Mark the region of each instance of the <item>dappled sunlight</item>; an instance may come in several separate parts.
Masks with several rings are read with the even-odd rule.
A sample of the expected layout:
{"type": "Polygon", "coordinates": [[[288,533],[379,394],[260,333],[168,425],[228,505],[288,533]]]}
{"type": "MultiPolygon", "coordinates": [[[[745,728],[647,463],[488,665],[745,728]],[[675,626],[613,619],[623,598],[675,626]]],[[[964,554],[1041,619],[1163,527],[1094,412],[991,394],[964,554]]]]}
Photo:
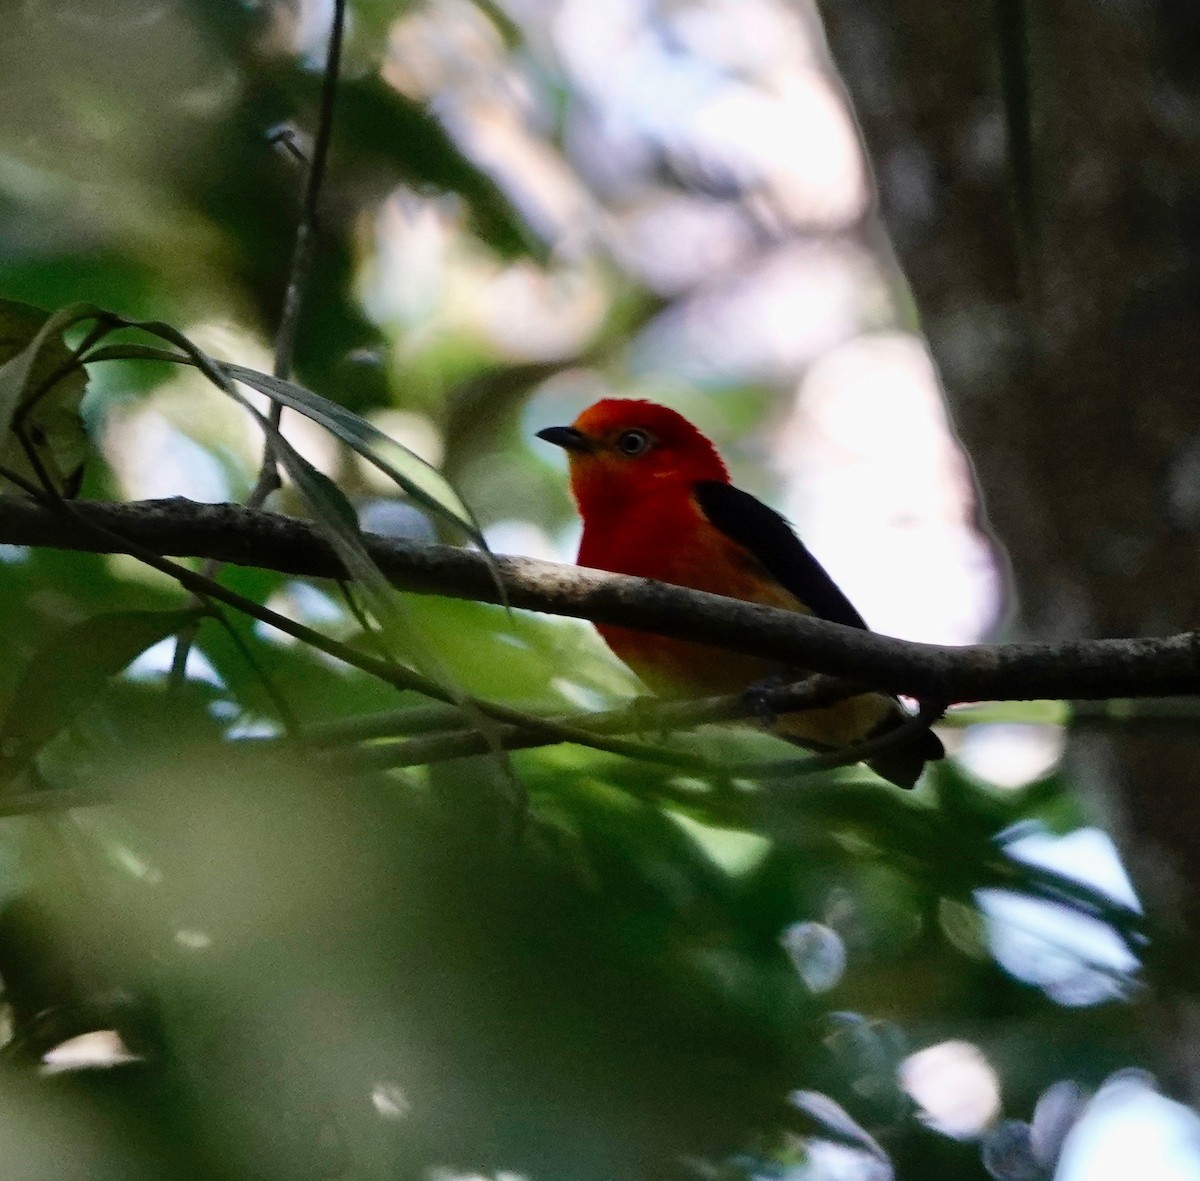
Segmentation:
{"type": "Polygon", "coordinates": [[[865,172],[853,124],[847,112],[841,91],[823,73],[808,71],[781,78],[774,91],[729,81],[711,101],[700,106],[685,133],[684,156],[696,156],[694,167],[703,174],[709,168],[722,172],[754,194],[750,201],[761,202],[760,217],[815,230],[839,229],[865,215],[868,199],[865,172]],[[804,137],[795,136],[797,126],[807,129],[804,137]]]}
{"type": "Polygon", "coordinates": [[[214,946],[214,942],[211,936],[204,931],[193,928],[183,928],[175,932],[174,941],[178,946],[189,952],[196,953],[202,953],[211,950],[214,946]]]}
{"type": "Polygon", "coordinates": [[[597,276],[586,268],[568,266],[550,272],[526,263],[507,267],[480,289],[475,306],[476,322],[501,355],[523,360],[555,360],[574,356],[602,325],[608,310],[608,301],[597,276]]]}
{"type": "Polygon", "coordinates": [[[507,64],[507,55],[500,30],[477,6],[464,0],[438,0],[430,4],[414,5],[399,13],[389,27],[387,53],[380,72],[385,80],[406,93],[425,99],[460,90],[500,98],[507,91],[515,98],[527,81],[507,64]]]}
{"type": "Polygon", "coordinates": [[[452,202],[424,199],[402,190],[381,205],[372,218],[370,248],[362,262],[358,285],[359,295],[368,314],[379,323],[392,323],[399,332],[416,332],[421,339],[420,330],[439,308],[446,285],[447,258],[452,248],[457,220],[452,202]]]}
{"type": "Polygon", "coordinates": [[[1066,744],[1066,733],[1062,726],[1007,723],[973,725],[965,729],[954,755],[969,772],[1001,788],[1020,788],[1043,778],[1052,772],[1061,760],[1066,744]]]}
{"type": "MultiPolygon", "coordinates": [[[[145,650],[125,669],[124,676],[132,681],[144,681],[166,678],[171,670],[175,655],[175,642],[173,638],[167,638],[145,650]]],[[[188,651],[185,672],[188,680],[205,682],[218,688],[223,687],[223,682],[211,663],[202,652],[193,647],[188,651]]]]}
{"type": "MultiPolygon", "coordinates": [[[[312,626],[319,626],[326,631],[344,631],[353,625],[349,611],[330,594],[307,582],[291,581],[267,599],[266,606],[272,611],[286,618],[312,626]]],[[[260,635],[286,647],[298,644],[297,640],[268,623],[259,621],[253,626],[260,635]]],[[[328,661],[331,668],[344,668],[343,663],[321,653],[315,653],[317,657],[328,661]]]]}
{"type": "MultiPolygon", "coordinates": [[[[149,499],[181,495],[198,501],[220,502],[239,498],[249,486],[262,454],[264,431],[243,407],[194,368],[181,367],[149,397],[134,401],[123,398],[103,410],[101,445],[127,499],[149,499]]],[[[262,341],[230,324],[213,322],[188,326],[184,332],[196,346],[221,361],[270,372],[272,357],[262,341]]],[[[291,414],[283,418],[280,430],[289,443],[320,471],[332,475],[338,471],[342,455],[334,438],[303,415],[291,414]]],[[[269,400],[251,389],[239,388],[240,395],[264,417],[269,411],[269,400]]]]}
{"type": "Polygon", "coordinates": [[[120,477],[122,492],[131,499],[152,499],[183,495],[192,500],[217,503],[229,500],[233,493],[230,480],[217,459],[205,448],[151,407],[143,405],[126,413],[118,412],[109,417],[105,438],[106,457],[120,477]]]}
{"type": "Polygon", "coordinates": [[[485,530],[485,536],[492,551],[501,554],[517,554],[548,561],[563,561],[567,556],[560,547],[556,546],[543,529],[532,523],[524,520],[503,519],[492,522],[485,530]]]}
{"type": "Polygon", "coordinates": [[[839,983],[846,970],[847,954],[844,942],[836,931],[820,923],[808,921],[790,925],[780,937],[780,942],[800,977],[813,993],[827,993],[839,983]]]}
{"type": "Polygon", "coordinates": [[[401,1120],[411,1111],[412,1103],[404,1089],[394,1082],[380,1082],[371,1091],[371,1104],[382,1119],[389,1120],[401,1120]]]}
{"type": "Polygon", "coordinates": [[[598,330],[608,309],[608,294],[594,266],[568,262],[549,268],[524,261],[503,265],[465,240],[452,210],[409,194],[396,194],[383,206],[376,220],[373,250],[364,262],[361,284],[367,309],[376,320],[402,334],[398,344],[403,352],[413,353],[436,347],[447,338],[459,337],[476,347],[484,345],[498,356],[516,359],[554,359],[575,354],[598,330]]]}
{"type": "Polygon", "coordinates": [[[779,436],[772,454],[786,484],[785,506],[812,548],[876,630],[913,639],[946,643],[972,643],[995,621],[1001,606],[1002,582],[989,543],[975,526],[976,496],[967,462],[951,434],[934,367],[922,342],[912,335],[889,332],[859,336],[826,354],[810,368],[799,389],[796,405],[779,436]]]}
{"type": "MultiPolygon", "coordinates": [[[[440,466],[444,455],[444,442],[435,424],[427,415],[407,410],[387,409],[370,414],[369,421],[378,429],[434,468],[440,466]]],[[[357,456],[356,461],[364,481],[381,491],[393,491],[395,486],[392,480],[362,456],[357,456]]]]}
{"type": "Polygon", "coordinates": [[[131,1053],[116,1030],[97,1030],[75,1036],[47,1051],[42,1058],[42,1075],[54,1075],[96,1069],[108,1069],[142,1061],[141,1056],[131,1053]]]}
{"type": "Polygon", "coordinates": [[[976,1138],[995,1120],[1001,1109],[999,1078],[979,1047],[969,1042],[955,1040],[937,1044],[908,1056],[901,1064],[899,1070],[901,1085],[920,1107],[922,1119],[931,1127],[949,1136],[960,1138],[976,1138]]]}
{"type": "MultiPolygon", "coordinates": [[[[976,891],[976,898],[986,919],[990,946],[999,963],[1018,978],[1041,987],[1060,1004],[1070,1007],[1093,1005],[1129,996],[1141,961],[1109,923],[1062,905],[991,888],[976,891]]],[[[1015,833],[1003,848],[1015,860],[1049,869],[1092,888],[1115,903],[1140,912],[1140,906],[1110,837],[1095,828],[1082,829],[1060,838],[1041,832],[1015,833]]]]}
{"type": "Polygon", "coordinates": [[[733,272],[750,263],[759,248],[755,224],[740,202],[696,193],[665,190],[648,194],[615,213],[611,245],[621,265],[651,289],[666,296],[675,296],[710,281],[713,276],[733,272]]]}
{"type": "Polygon", "coordinates": [[[1085,1110],[1063,1146],[1055,1181],[1128,1181],[1133,1177],[1156,1181],[1198,1181],[1200,1177],[1200,1120],[1194,1111],[1157,1093],[1152,1079],[1138,1072],[1128,1072],[1108,1080],[1085,1110]]]}
{"type": "Polygon", "coordinates": [[[726,283],[710,282],[655,317],[633,342],[632,359],[635,372],[647,379],[661,372],[701,385],[738,382],[775,383],[793,379],[826,350],[855,334],[862,322],[878,314],[884,279],[875,262],[857,246],[819,240],[796,240],[755,259],[751,265],[726,277],[726,283]]]}

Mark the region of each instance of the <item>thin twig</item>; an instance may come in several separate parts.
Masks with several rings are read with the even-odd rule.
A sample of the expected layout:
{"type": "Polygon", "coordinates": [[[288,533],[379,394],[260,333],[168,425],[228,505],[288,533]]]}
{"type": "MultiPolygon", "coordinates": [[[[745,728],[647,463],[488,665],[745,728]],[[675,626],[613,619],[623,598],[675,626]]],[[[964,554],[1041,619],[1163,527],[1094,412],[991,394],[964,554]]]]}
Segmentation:
{"type": "MultiPolygon", "coordinates": [[[[506,750],[520,750],[572,741],[595,749],[696,774],[759,780],[791,779],[870,760],[913,741],[945,712],[941,706],[926,705],[890,732],[804,759],[760,759],[728,763],[672,748],[605,737],[611,735],[649,729],[674,730],[689,729],[701,723],[751,717],[761,709],[761,690],[689,702],[651,702],[640,699],[636,705],[622,710],[554,717],[546,720],[554,729],[543,731],[528,722],[502,726],[494,738],[506,750]]],[[[378,769],[430,764],[484,753],[490,748],[482,735],[473,730],[444,728],[438,723],[450,720],[450,715],[419,709],[365,719],[356,727],[354,718],[320,729],[316,737],[319,746],[340,746],[349,738],[379,738],[384,733],[413,733],[405,713],[416,713],[415,728],[442,731],[398,742],[375,741],[348,756],[357,769],[378,769]]],[[[826,706],[859,692],[859,687],[830,677],[813,677],[777,689],[771,705],[782,705],[782,712],[826,706]]]]}
{"type": "Polygon", "coordinates": [[[534,726],[509,724],[497,727],[490,739],[477,730],[459,730],[396,742],[373,743],[348,752],[338,749],[333,756],[340,762],[349,761],[356,770],[374,770],[427,765],[486,754],[498,748],[508,752],[571,742],[597,750],[694,774],[708,774],[721,770],[709,760],[676,749],[618,738],[609,738],[586,729],[554,725],[542,730],[534,726]]]}
{"type": "Polygon", "coordinates": [[[268,134],[268,142],[274,146],[282,146],[287,153],[298,163],[308,169],[310,162],[296,142],[296,134],[295,129],[289,126],[282,126],[268,134]]]}
{"type": "Polygon", "coordinates": [[[5,466],[0,465],[0,477],[36,500],[40,497],[41,491],[38,486],[14,470],[5,466]]]}
{"type": "MultiPolygon", "coordinates": [[[[644,697],[621,709],[548,716],[545,721],[605,735],[677,731],[711,723],[736,721],[754,716],[763,709],[763,701],[774,714],[831,705],[860,691],[857,685],[833,677],[815,676],[763,690],[684,700],[667,700],[644,697]]],[[[407,737],[462,729],[462,715],[460,710],[439,706],[426,706],[334,720],[307,727],[302,738],[315,746],[334,746],[356,741],[407,737]]]]}
{"type": "MultiPolygon", "coordinates": [[[[322,81],[318,121],[311,162],[308,167],[304,198],[296,235],[282,310],[275,340],[273,375],[286,379],[291,373],[300,319],[312,267],[314,243],[318,231],[320,195],[327,167],[340,66],[346,11],[346,0],[334,0],[330,36],[322,81]]],[[[259,508],[280,485],[273,438],[269,433],[264,441],[263,460],[258,479],[247,500],[249,507],[259,508]]],[[[275,401],[270,408],[270,423],[278,429],[283,407],[275,401]]]]}
{"type": "MultiPolygon", "coordinates": [[[[318,125],[312,160],[308,165],[305,193],[296,235],[282,310],[275,340],[273,373],[278,377],[288,378],[292,366],[300,318],[312,265],[314,239],[317,233],[319,200],[328,158],[345,20],[345,0],[335,0],[327,57],[323,73],[318,125]]],[[[263,441],[263,457],[258,477],[246,501],[248,507],[259,509],[280,485],[276,456],[276,440],[269,430],[263,441]]],[[[181,631],[177,638],[170,673],[170,684],[176,688],[185,682],[187,658],[196,639],[199,624],[195,623],[181,631]]],[[[216,580],[222,563],[210,558],[201,569],[204,576],[216,580]]],[[[270,406],[269,423],[277,431],[280,425],[283,406],[276,402],[270,406]]],[[[281,142],[294,154],[299,155],[290,132],[270,137],[272,143],[281,142]]]]}

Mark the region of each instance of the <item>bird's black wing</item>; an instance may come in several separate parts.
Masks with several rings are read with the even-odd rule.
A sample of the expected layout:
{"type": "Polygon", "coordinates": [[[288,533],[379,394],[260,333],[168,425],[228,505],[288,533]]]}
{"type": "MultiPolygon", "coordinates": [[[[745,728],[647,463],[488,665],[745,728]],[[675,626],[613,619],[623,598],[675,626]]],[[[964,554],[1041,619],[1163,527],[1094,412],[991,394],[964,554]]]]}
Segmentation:
{"type": "Polygon", "coordinates": [[[694,496],[702,512],[715,527],[754,556],[779,583],[819,617],[842,625],[868,630],[865,621],[783,517],[753,496],[726,483],[700,480],[694,487],[694,496]]]}
{"type": "MultiPolygon", "coordinates": [[[[861,616],[782,516],[749,494],[719,481],[702,481],[693,486],[695,499],[706,518],[720,531],[751,554],[784,588],[808,607],[818,617],[847,626],[868,630],[861,616]]],[[[869,765],[880,775],[905,788],[913,788],[926,762],[943,758],[945,751],[937,736],[927,728],[897,749],[881,752],[869,765]]],[[[879,722],[869,737],[903,724],[908,715],[896,700],[894,711],[879,722]]]]}

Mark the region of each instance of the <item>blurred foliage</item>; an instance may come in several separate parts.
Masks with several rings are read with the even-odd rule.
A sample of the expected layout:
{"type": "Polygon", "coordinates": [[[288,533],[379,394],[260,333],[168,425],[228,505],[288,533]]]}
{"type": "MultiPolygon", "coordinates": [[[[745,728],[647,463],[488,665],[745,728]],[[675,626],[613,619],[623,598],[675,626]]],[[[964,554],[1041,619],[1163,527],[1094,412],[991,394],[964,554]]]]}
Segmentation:
{"type": "MultiPolygon", "coordinates": [[[[500,1172],[538,1178],[955,1177],[1048,1177],[1054,1161],[1032,1153],[1027,1125],[1041,1096],[1066,1077],[1086,1091],[1128,1065],[1150,1063],[1147,984],[1064,951],[1070,972],[1113,985],[1072,1008],[1000,964],[980,889],[1025,894],[1115,932],[1156,970],[1140,913],[1012,855],[1020,833],[1069,834],[1085,815],[1059,776],[1001,791],[948,761],[908,796],[855,768],[797,782],[705,781],[571,745],[386,772],[361,770],[355,743],[306,744],[304,726],[427,704],[236,614],[202,620],[187,680],[168,679],[170,636],[196,616],[183,591],[128,559],[0,550],[0,767],[0,961],[9,1025],[0,1080],[6,1106],[0,1156],[5,1177],[417,1178],[500,1172]],[[1002,1095],[974,1126],[950,1135],[922,1118],[902,1081],[910,1054],[955,1040],[978,1046],[1002,1095]],[[112,1030],[98,1061],[63,1059],[75,1038],[112,1030]]],[[[0,294],[55,309],[83,299],[124,316],[167,321],[260,370],[287,279],[302,170],[270,137],[287,124],[301,147],[313,132],[322,40],[300,45],[301,5],[204,0],[29,0],[0,41],[0,71],[12,114],[0,129],[0,294]]],[[[332,400],[322,424],[342,445],[321,471],[297,456],[281,506],[304,499],[353,561],[358,532],[345,507],[388,508],[396,532],[432,537],[447,492],[405,501],[351,457],[395,455],[338,406],[435,422],[444,465],[485,523],[528,519],[551,531],[568,517],[561,476],[527,450],[519,410],[532,389],[629,383],[622,343],[665,302],[608,256],[579,264],[599,292],[572,349],[508,349],[463,316],[434,318],[398,299],[382,314],[367,299],[377,221],[415,206],[440,225],[459,264],[476,275],[522,275],[569,303],[580,281],[506,187],[454,135],[455,120],[390,86],[378,65],[401,3],[355,3],[350,58],[338,99],[334,154],[296,360],[298,378],[332,400]]],[[[223,571],[237,593],[442,677],[449,690],[555,714],[618,701],[636,688],[586,628],[448,600],[398,600],[382,627],[366,635],[343,597],[265,571],[223,571]]],[[[125,415],[191,402],[192,440],[220,470],[251,469],[257,454],[205,410],[203,382],[152,362],[94,364],[84,415],[97,440],[84,491],[109,496],[140,488],[116,443],[125,415]]],[[[498,5],[476,6],[507,62],[569,104],[573,98],[498,5]]],[[[768,413],[770,394],[730,383],[720,404],[696,398],[695,414],[713,434],[745,434],[768,413]]],[[[671,741],[731,756],[774,758],[779,744],[760,734],[716,730],[671,741]]]]}

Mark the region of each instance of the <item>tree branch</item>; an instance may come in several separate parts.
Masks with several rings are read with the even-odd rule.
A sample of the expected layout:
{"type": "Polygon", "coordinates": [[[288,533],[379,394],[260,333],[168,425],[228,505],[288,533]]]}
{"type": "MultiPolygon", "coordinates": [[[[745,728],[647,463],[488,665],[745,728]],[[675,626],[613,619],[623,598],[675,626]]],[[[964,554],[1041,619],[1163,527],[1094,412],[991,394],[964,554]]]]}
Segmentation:
{"type": "MultiPolygon", "coordinates": [[[[302,308],[312,267],[314,242],[318,229],[320,196],[326,170],[332,134],[333,112],[336,99],[346,14],[346,0],[334,0],[326,62],[323,72],[318,121],[311,161],[308,166],[302,211],[296,234],[285,294],[274,346],[273,375],[286,379],[291,372],[302,308]]],[[[279,486],[273,438],[268,434],[264,441],[264,452],[260,475],[247,501],[253,507],[260,507],[279,486]]],[[[277,428],[281,423],[282,406],[276,401],[269,410],[269,422],[277,428]]]]}
{"type": "MultiPolygon", "coordinates": [[[[495,603],[502,601],[496,578],[513,607],[625,626],[753,654],[801,668],[847,678],[873,688],[946,703],[1067,697],[1083,699],[1200,694],[1200,634],[1191,632],[1167,637],[954,647],[907,642],[783,611],[646,580],[520,558],[496,558],[494,570],[474,551],[366,535],[367,547],[378,566],[400,590],[495,603]]],[[[321,578],[347,576],[330,547],[303,521],[232,505],[204,505],[178,499],[127,504],[75,503],[81,521],[14,497],[0,503],[0,543],[97,552],[123,552],[123,546],[100,542],[88,523],[122,534],[129,542],[166,556],[216,558],[223,562],[321,578]]]]}

